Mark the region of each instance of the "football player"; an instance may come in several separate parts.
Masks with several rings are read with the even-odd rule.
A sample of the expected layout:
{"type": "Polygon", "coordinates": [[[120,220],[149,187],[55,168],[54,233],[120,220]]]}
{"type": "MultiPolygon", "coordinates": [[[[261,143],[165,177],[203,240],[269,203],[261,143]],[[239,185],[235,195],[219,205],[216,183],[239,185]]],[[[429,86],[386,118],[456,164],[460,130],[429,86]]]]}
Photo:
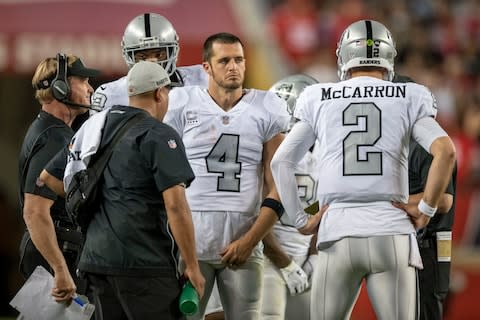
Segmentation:
{"type": "Polygon", "coordinates": [[[340,38],[337,51],[340,82],[311,85],[303,91],[298,99],[294,114],[299,120],[278,149],[272,160],[272,172],[287,215],[294,221],[297,228],[302,228],[307,222],[297,191],[294,166],[317,140],[318,185],[317,196],[320,204],[330,204],[320,221],[317,244],[319,255],[312,281],[311,319],[348,319],[358,296],[362,281],[366,280],[369,297],[378,319],[415,319],[416,289],[415,267],[422,267],[414,229],[425,226],[435,214],[440,199],[449,181],[455,163],[455,150],[451,139],[434,119],[436,108],[432,94],[426,87],[413,83],[392,83],[396,48],[390,32],[383,24],[371,20],[360,20],[347,27],[340,38]],[[407,212],[392,204],[408,202],[408,152],[411,137],[434,156],[422,200],[407,212]]]}
{"type": "Polygon", "coordinates": [[[199,313],[191,319],[202,319],[208,297],[216,280],[226,319],[259,319],[260,315],[263,275],[263,255],[260,242],[283,212],[270,171],[270,161],[282,139],[290,119],[282,100],[272,92],[244,88],[245,66],[244,48],[240,38],[228,33],[219,33],[206,38],[203,49],[203,67],[209,78],[208,89],[197,86],[178,88],[171,91],[170,110],[164,120],[178,131],[184,142],[189,160],[196,177],[193,183],[186,191],[194,222],[198,256],[201,269],[206,281],[204,298],[200,301],[199,313]]]}
{"type": "MultiPolygon", "coordinates": [[[[170,77],[172,87],[187,85],[198,85],[207,86],[208,79],[200,64],[186,67],[176,67],[179,51],[179,38],[175,29],[168,19],[158,14],[152,13],[145,13],[134,18],[130,21],[125,29],[121,44],[123,56],[127,65],[130,69],[138,61],[146,60],[158,63],[166,70],[170,77]]],[[[128,96],[126,80],[126,75],[118,80],[100,85],[96,90],[92,98],[92,104],[102,109],[108,108],[114,105],[128,105],[128,96]]]]}
{"type": "MultiPolygon", "coordinates": [[[[277,222],[274,226],[272,232],[263,240],[265,257],[264,264],[264,279],[262,309],[262,319],[278,320],[285,319],[310,319],[310,300],[309,281],[313,271],[313,267],[316,263],[317,253],[315,239],[312,235],[303,235],[294,227],[277,222]]],[[[318,83],[314,78],[301,74],[295,74],[280,80],[273,85],[270,90],[286,101],[287,110],[291,117],[289,132],[295,121],[293,114],[298,96],[307,86],[318,83]]],[[[304,207],[308,207],[315,202],[317,181],[315,177],[316,160],[312,153],[313,145],[298,165],[296,169],[296,176],[300,198],[304,207]]]]}

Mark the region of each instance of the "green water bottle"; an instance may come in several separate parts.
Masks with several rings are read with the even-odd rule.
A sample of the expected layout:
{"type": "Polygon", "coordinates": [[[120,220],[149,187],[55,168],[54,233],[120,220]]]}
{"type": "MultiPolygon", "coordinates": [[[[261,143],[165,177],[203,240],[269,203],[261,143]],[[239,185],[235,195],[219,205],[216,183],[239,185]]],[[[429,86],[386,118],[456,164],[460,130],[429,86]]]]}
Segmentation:
{"type": "Polygon", "coordinates": [[[189,316],[193,315],[197,312],[199,304],[199,297],[197,292],[193,286],[190,281],[187,281],[183,287],[180,297],[179,302],[179,308],[181,312],[185,315],[189,316]]]}

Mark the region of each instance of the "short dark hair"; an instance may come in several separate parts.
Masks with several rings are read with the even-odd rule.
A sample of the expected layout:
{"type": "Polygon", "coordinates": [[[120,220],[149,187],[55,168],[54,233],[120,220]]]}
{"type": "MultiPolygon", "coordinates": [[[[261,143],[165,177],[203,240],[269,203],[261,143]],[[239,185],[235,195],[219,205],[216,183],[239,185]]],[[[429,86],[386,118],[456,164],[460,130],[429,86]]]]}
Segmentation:
{"type": "Polygon", "coordinates": [[[396,73],[395,73],[394,77],[392,81],[392,82],[401,83],[416,82],[411,78],[409,77],[404,75],[400,75],[396,73]]]}
{"type": "Polygon", "coordinates": [[[243,44],[239,38],[231,33],[221,32],[222,33],[217,33],[210,36],[205,40],[203,47],[203,62],[209,62],[213,54],[212,50],[213,44],[213,43],[218,42],[224,44],[229,44],[240,43],[243,49],[243,44]]]}

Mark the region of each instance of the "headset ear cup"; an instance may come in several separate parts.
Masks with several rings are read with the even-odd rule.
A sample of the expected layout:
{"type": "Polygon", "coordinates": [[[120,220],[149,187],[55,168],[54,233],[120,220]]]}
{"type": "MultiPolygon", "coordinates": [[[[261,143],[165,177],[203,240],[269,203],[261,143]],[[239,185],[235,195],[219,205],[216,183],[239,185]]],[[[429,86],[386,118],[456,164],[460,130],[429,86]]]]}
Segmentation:
{"type": "Polygon", "coordinates": [[[69,87],[67,83],[65,81],[61,80],[57,80],[52,83],[51,87],[52,89],[52,93],[55,99],[62,101],[67,99],[69,94],[69,87]]]}
{"type": "Polygon", "coordinates": [[[55,99],[62,101],[68,100],[70,93],[70,88],[67,81],[67,75],[68,61],[66,55],[62,53],[57,53],[57,71],[56,75],[51,84],[52,93],[55,99]]]}

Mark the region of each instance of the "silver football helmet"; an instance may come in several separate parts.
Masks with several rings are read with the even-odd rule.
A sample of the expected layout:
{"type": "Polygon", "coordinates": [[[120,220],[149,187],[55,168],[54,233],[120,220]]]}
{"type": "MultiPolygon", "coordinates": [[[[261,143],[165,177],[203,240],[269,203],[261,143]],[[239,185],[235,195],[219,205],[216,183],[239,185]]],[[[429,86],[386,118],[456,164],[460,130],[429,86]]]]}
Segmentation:
{"type": "Polygon", "coordinates": [[[347,27],[339,40],[336,52],[338,68],[338,73],[341,81],[347,78],[349,70],[356,67],[377,67],[386,68],[388,75],[388,80],[392,81],[394,74],[394,59],[397,53],[395,47],[395,43],[389,30],[382,24],[373,20],[360,20],[347,27]]]}
{"type": "Polygon", "coordinates": [[[293,126],[295,119],[293,115],[295,108],[297,99],[302,91],[308,86],[318,83],[318,81],[312,77],[304,74],[296,74],[294,75],[288,76],[276,82],[269,90],[273,92],[282,99],[286,100],[287,106],[287,112],[292,116],[288,129],[289,132],[293,126]]]}
{"type": "Polygon", "coordinates": [[[176,64],[179,52],[179,38],[172,24],[164,17],[158,14],[152,13],[145,13],[134,18],[126,27],[121,44],[124,58],[130,69],[135,63],[135,52],[148,49],[165,48],[166,54],[166,59],[157,62],[171,75],[176,71],[176,64]]]}

